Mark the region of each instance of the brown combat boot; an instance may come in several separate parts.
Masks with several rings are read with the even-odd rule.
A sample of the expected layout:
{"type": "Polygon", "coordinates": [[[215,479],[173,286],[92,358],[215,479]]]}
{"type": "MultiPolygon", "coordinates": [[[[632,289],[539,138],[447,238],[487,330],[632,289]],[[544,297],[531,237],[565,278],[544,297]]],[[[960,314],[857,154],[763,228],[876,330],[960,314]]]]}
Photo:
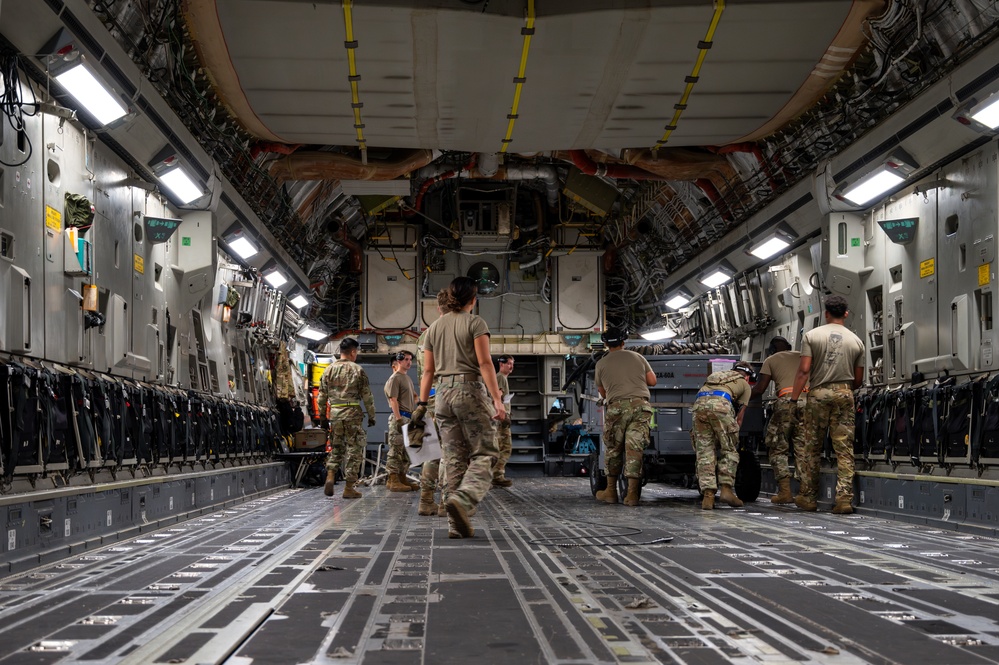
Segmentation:
{"type": "Polygon", "coordinates": [[[742,507],[744,504],[737,496],[730,485],[721,485],[720,492],[720,500],[724,503],[732,507],[742,507]]]}
{"type": "Polygon", "coordinates": [[[434,502],[434,490],[430,489],[422,489],[421,491],[418,509],[418,515],[423,516],[432,516],[437,515],[439,509],[438,504],[434,502]]]}
{"type": "Polygon", "coordinates": [[[456,496],[450,496],[446,503],[446,508],[450,519],[453,523],[454,530],[463,538],[469,538],[474,536],[474,529],[468,514],[468,510],[464,507],[456,496]]]}
{"type": "Polygon", "coordinates": [[[395,473],[389,473],[385,488],[392,492],[409,492],[415,489],[400,479],[401,474],[395,473]]]}
{"type": "Polygon", "coordinates": [[[437,516],[442,517],[446,517],[447,513],[445,500],[442,493],[441,500],[438,505],[437,516]]]}
{"type": "Polygon", "coordinates": [[[831,511],[833,514],[851,514],[855,511],[852,505],[852,500],[844,498],[837,498],[834,506],[831,511]]]}
{"type": "Polygon", "coordinates": [[[778,486],[779,490],[777,494],[773,495],[770,499],[772,503],[779,504],[786,504],[793,503],[794,500],[791,494],[790,487],[790,478],[785,478],[778,481],[778,486]]]}
{"type": "Polygon", "coordinates": [[[335,492],[335,472],[331,470],[327,470],[327,474],[325,483],[324,488],[324,492],[325,496],[330,497],[334,496],[335,492]]]}
{"type": "Polygon", "coordinates": [[[713,510],[714,506],[715,496],[715,490],[716,489],[712,488],[705,491],[703,495],[702,502],[701,510],[713,510]]]}
{"type": "Polygon", "coordinates": [[[612,504],[618,503],[617,481],[619,476],[615,475],[608,475],[606,489],[597,492],[595,496],[597,500],[612,504]]]}
{"type": "Polygon", "coordinates": [[[502,475],[500,476],[494,476],[492,482],[492,486],[497,487],[502,487],[504,488],[512,486],[512,480],[509,479],[502,475]]]}
{"type": "Polygon", "coordinates": [[[342,497],[346,499],[361,498],[363,495],[359,491],[355,490],[354,485],[357,480],[351,480],[349,479],[345,481],[345,485],[342,497]]]}
{"type": "Polygon", "coordinates": [[[811,500],[799,494],[794,498],[794,502],[797,507],[802,510],[805,511],[813,512],[817,510],[817,503],[815,500],[811,500]]]}
{"type": "Polygon", "coordinates": [[[628,491],[622,503],[628,506],[639,506],[639,499],[641,484],[641,478],[628,478],[628,491]]]}
{"type": "Polygon", "coordinates": [[[410,486],[414,491],[419,490],[421,486],[419,481],[414,480],[409,477],[406,473],[399,473],[399,478],[402,482],[410,486]]]}

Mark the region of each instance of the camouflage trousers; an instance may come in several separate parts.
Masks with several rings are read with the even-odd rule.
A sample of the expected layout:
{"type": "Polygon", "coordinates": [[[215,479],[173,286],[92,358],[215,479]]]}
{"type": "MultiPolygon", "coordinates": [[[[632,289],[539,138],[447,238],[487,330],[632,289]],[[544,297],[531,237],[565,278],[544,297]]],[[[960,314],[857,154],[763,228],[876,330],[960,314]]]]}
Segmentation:
{"type": "Polygon", "coordinates": [[[496,445],[499,455],[496,465],[494,467],[494,477],[500,479],[505,477],[505,467],[512,454],[512,448],[511,425],[508,418],[503,422],[499,423],[496,427],[496,445]]]}
{"type": "MultiPolygon", "coordinates": [[[[423,463],[420,478],[421,491],[428,491],[435,492],[439,487],[442,491],[442,500],[447,497],[444,491],[446,479],[445,467],[440,459],[436,459],[423,463]]],[[[434,401],[431,397],[427,410],[425,419],[428,425],[437,426],[435,420],[434,401]]]]}
{"type": "Polygon", "coordinates": [[[604,424],[605,466],[607,475],[620,476],[623,468],[625,478],[642,478],[643,452],[649,442],[651,419],[655,411],[644,398],[627,398],[615,400],[606,406],[604,412],[604,424]]]}
{"type": "Polygon", "coordinates": [[[388,437],[388,450],[385,464],[386,470],[390,473],[399,473],[403,474],[407,473],[411,465],[407,453],[405,452],[404,439],[401,428],[404,425],[409,423],[409,418],[403,418],[400,424],[396,424],[394,415],[390,414],[389,418],[388,437]]]}
{"type": "Polygon", "coordinates": [[[704,491],[714,491],[721,485],[733,486],[739,461],[738,446],[739,427],[730,400],[720,396],[704,396],[696,399],[692,408],[692,417],[691,438],[696,457],[696,471],[700,489],[704,491]]]}
{"type": "Polygon", "coordinates": [[[356,481],[364,455],[364,450],[366,443],[366,433],[362,426],[362,417],[359,407],[348,407],[340,409],[333,409],[331,414],[330,449],[326,463],[327,470],[336,473],[342,464],[344,478],[349,482],[356,481]]]}
{"type": "Polygon", "coordinates": [[[773,411],[765,433],[765,439],[770,463],[777,481],[790,477],[789,461],[788,457],[790,446],[793,442],[794,458],[799,461],[804,453],[804,427],[800,419],[801,415],[796,404],[787,399],[779,399],[773,403],[773,411]]]}
{"type": "Polygon", "coordinates": [[[851,383],[833,383],[810,389],[805,409],[804,426],[804,453],[798,463],[801,480],[800,495],[808,500],[817,500],[819,491],[820,457],[827,431],[830,436],[834,453],[837,459],[836,499],[853,501],[854,463],[855,406],[851,383]]]}
{"type": "Polygon", "coordinates": [[[435,400],[436,419],[440,429],[446,485],[447,498],[456,497],[466,509],[474,507],[484,498],[492,483],[494,466],[499,456],[495,441],[494,409],[482,382],[452,382],[445,379],[438,383],[435,400]]]}

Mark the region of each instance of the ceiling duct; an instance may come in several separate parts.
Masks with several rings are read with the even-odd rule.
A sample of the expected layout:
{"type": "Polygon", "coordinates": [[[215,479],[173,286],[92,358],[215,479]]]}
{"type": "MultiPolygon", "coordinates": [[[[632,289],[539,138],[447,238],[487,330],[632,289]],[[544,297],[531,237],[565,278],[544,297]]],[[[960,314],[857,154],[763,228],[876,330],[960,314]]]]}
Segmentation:
{"type": "Polygon", "coordinates": [[[279,181],[298,180],[392,180],[403,176],[430,163],[436,157],[433,150],[394,150],[390,159],[378,160],[369,159],[366,164],[358,157],[340,153],[307,151],[299,151],[274,161],[269,168],[270,174],[279,181]]]}

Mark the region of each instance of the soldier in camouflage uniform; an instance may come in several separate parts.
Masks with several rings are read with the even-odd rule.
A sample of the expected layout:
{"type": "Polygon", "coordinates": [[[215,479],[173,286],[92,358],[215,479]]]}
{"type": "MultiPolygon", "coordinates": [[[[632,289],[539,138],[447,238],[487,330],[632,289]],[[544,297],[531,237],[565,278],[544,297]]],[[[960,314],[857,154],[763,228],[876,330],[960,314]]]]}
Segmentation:
{"type": "Polygon", "coordinates": [[[853,390],[860,387],[863,383],[865,350],[860,338],[843,325],[848,313],[847,301],[842,297],[833,295],[825,299],[826,324],[809,331],[803,336],[800,362],[793,388],[792,399],[796,401],[800,396],[806,383],[810,384],[809,396],[804,410],[805,450],[798,467],[801,478],[799,493],[795,498],[795,504],[804,511],[816,511],[820,472],[819,464],[821,449],[828,430],[837,460],[836,500],[832,512],[838,514],[849,514],[853,512],[855,409],[853,390]]]}
{"type": "Polygon", "coordinates": [[[769,459],[778,488],[778,493],[771,497],[771,502],[780,504],[793,503],[790,487],[789,452],[789,442],[793,441],[795,457],[798,461],[804,453],[804,428],[801,423],[802,414],[796,402],[791,401],[794,380],[800,360],[800,353],[793,351],[789,342],[783,336],[776,336],[770,341],[769,354],[759,373],[759,379],[752,389],[752,398],[762,396],[772,381],[775,385],[776,400],[772,402],[772,413],[764,435],[769,459]]]}
{"type": "Polygon", "coordinates": [[[467,538],[475,534],[469,517],[491,486],[494,466],[499,455],[495,445],[494,421],[503,420],[506,415],[490,353],[488,328],[484,320],[470,312],[476,305],[477,285],[472,278],[461,276],[454,279],[438,300],[444,314],[430,325],[425,340],[425,362],[420,391],[420,401],[413,416],[414,424],[424,418],[431,386],[436,382],[436,415],[439,422],[449,494],[445,502],[449,523],[449,538],[467,538]]]}
{"type": "MultiPolygon", "coordinates": [[[[446,516],[445,502],[446,498],[446,480],[445,469],[441,459],[426,461],[422,466],[420,482],[421,493],[418,510],[418,515],[429,516],[446,516]],[[441,488],[441,499],[438,504],[434,501],[437,488],[441,488]]],[[[417,344],[417,387],[422,382],[424,363],[424,348],[427,331],[425,329],[418,339],[417,344]]],[[[430,425],[436,427],[435,416],[435,390],[431,388],[426,410],[426,419],[430,425]]]]}
{"type": "Polygon", "coordinates": [[[609,352],[596,363],[595,382],[599,393],[605,402],[603,435],[607,487],[596,494],[597,500],[609,503],[618,503],[617,480],[623,470],[628,482],[628,491],[622,504],[636,507],[639,503],[644,450],[649,442],[651,422],[655,410],[649,405],[650,387],[656,386],[656,376],[645,357],[633,351],[624,349],[625,333],[616,329],[609,329],[601,336],[609,352]]]}
{"type": "Polygon", "coordinates": [[[701,388],[693,405],[691,435],[696,457],[696,470],[700,488],[703,492],[702,509],[709,510],[714,508],[715,493],[720,484],[722,502],[733,507],[741,507],[743,503],[734,492],[733,487],[739,460],[738,445],[739,433],[751,392],[748,381],[755,373],[747,363],[738,363],[731,369],[710,374],[701,388]]]}
{"type": "Polygon", "coordinates": [[[356,362],[360,344],[353,338],[344,338],[340,344],[340,358],[326,368],[321,377],[318,399],[318,408],[322,421],[322,426],[330,432],[330,453],[327,459],[327,477],[324,490],[326,496],[333,496],[335,475],[342,463],[345,477],[344,498],[358,498],[362,496],[354,487],[363,458],[367,435],[362,427],[361,402],[368,414],[367,427],[373,427],[376,422],[373,398],[366,373],[356,362]],[[327,416],[327,404],[330,410],[327,416]]]}
{"type": "MultiPolygon", "coordinates": [[[[505,477],[505,469],[512,453],[511,423],[509,413],[506,419],[498,423],[496,427],[497,446],[500,456],[494,469],[492,485],[496,487],[512,487],[512,481],[505,477]]],[[[510,394],[508,377],[513,370],[515,363],[515,359],[506,353],[497,358],[498,371],[497,380],[503,399],[506,400],[510,394]]]]}
{"type": "Polygon", "coordinates": [[[410,492],[420,487],[419,483],[410,480],[407,475],[410,465],[403,441],[402,427],[408,423],[415,406],[415,391],[412,382],[407,373],[412,364],[413,354],[407,351],[401,351],[393,355],[391,363],[393,374],[386,383],[384,391],[391,410],[390,421],[388,427],[388,439],[389,447],[385,465],[388,475],[386,486],[390,492],[410,492]]]}

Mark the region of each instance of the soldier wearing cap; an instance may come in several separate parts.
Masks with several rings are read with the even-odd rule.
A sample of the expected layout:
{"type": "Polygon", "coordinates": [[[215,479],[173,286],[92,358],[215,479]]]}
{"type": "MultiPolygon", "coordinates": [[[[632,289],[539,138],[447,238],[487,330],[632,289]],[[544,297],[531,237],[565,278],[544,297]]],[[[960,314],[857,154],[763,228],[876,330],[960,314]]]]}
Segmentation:
{"type": "Polygon", "coordinates": [[[415,390],[412,381],[407,373],[412,364],[413,354],[407,351],[400,351],[392,356],[393,373],[384,386],[384,392],[392,412],[390,419],[388,434],[389,448],[386,461],[386,469],[389,475],[386,484],[388,490],[394,492],[410,492],[420,487],[419,483],[412,481],[406,476],[410,465],[403,442],[402,427],[408,423],[415,408],[415,390]]]}
{"type": "Polygon", "coordinates": [[[773,402],[772,413],[766,429],[765,438],[769,459],[778,487],[778,493],[771,497],[771,502],[781,504],[793,503],[790,487],[790,473],[788,455],[791,441],[793,442],[795,459],[799,461],[804,453],[804,429],[801,425],[801,412],[796,402],[791,400],[793,385],[800,359],[800,353],[792,350],[789,341],[781,336],[776,336],[769,341],[768,356],[761,367],[758,380],[752,390],[752,398],[762,396],[773,380],[777,399],[773,402]]]}
{"type": "Polygon", "coordinates": [[[321,426],[330,431],[330,452],[327,459],[327,476],[324,490],[325,496],[334,496],[334,480],[338,469],[343,465],[345,480],[343,498],[360,498],[362,494],[354,489],[361,463],[366,442],[366,434],[362,426],[361,402],[368,414],[367,424],[369,428],[376,424],[374,402],[367,375],[362,367],[356,363],[360,345],[354,338],[344,338],[339,345],[340,358],[325,369],[321,377],[318,399],[318,411],[322,419],[321,426]]]}
{"type": "MultiPolygon", "coordinates": [[[[511,420],[508,412],[507,418],[496,425],[497,446],[499,457],[493,471],[493,487],[512,487],[512,481],[505,476],[505,469],[512,453],[511,420]]],[[[507,402],[510,391],[508,378],[514,369],[515,359],[506,353],[497,357],[497,382],[505,404],[507,402]]]]}
{"type": "Polygon", "coordinates": [[[696,457],[696,468],[699,485],[703,493],[702,510],[713,510],[716,490],[720,485],[722,502],[733,507],[739,507],[744,504],[735,494],[733,487],[739,460],[738,436],[752,390],[748,382],[755,372],[748,363],[738,362],[732,369],[715,372],[709,375],[701,388],[693,405],[691,435],[696,457]]]}
{"type": "Polygon", "coordinates": [[[645,356],[623,348],[627,336],[619,329],[609,329],[601,336],[608,349],[607,354],[597,362],[594,377],[599,394],[605,399],[603,436],[607,477],[607,488],[596,493],[597,500],[612,503],[618,503],[617,480],[622,471],[628,480],[628,491],[622,503],[631,506],[638,506],[642,473],[643,453],[649,441],[651,419],[655,412],[649,403],[650,393],[649,388],[656,385],[656,376],[645,356]]]}

